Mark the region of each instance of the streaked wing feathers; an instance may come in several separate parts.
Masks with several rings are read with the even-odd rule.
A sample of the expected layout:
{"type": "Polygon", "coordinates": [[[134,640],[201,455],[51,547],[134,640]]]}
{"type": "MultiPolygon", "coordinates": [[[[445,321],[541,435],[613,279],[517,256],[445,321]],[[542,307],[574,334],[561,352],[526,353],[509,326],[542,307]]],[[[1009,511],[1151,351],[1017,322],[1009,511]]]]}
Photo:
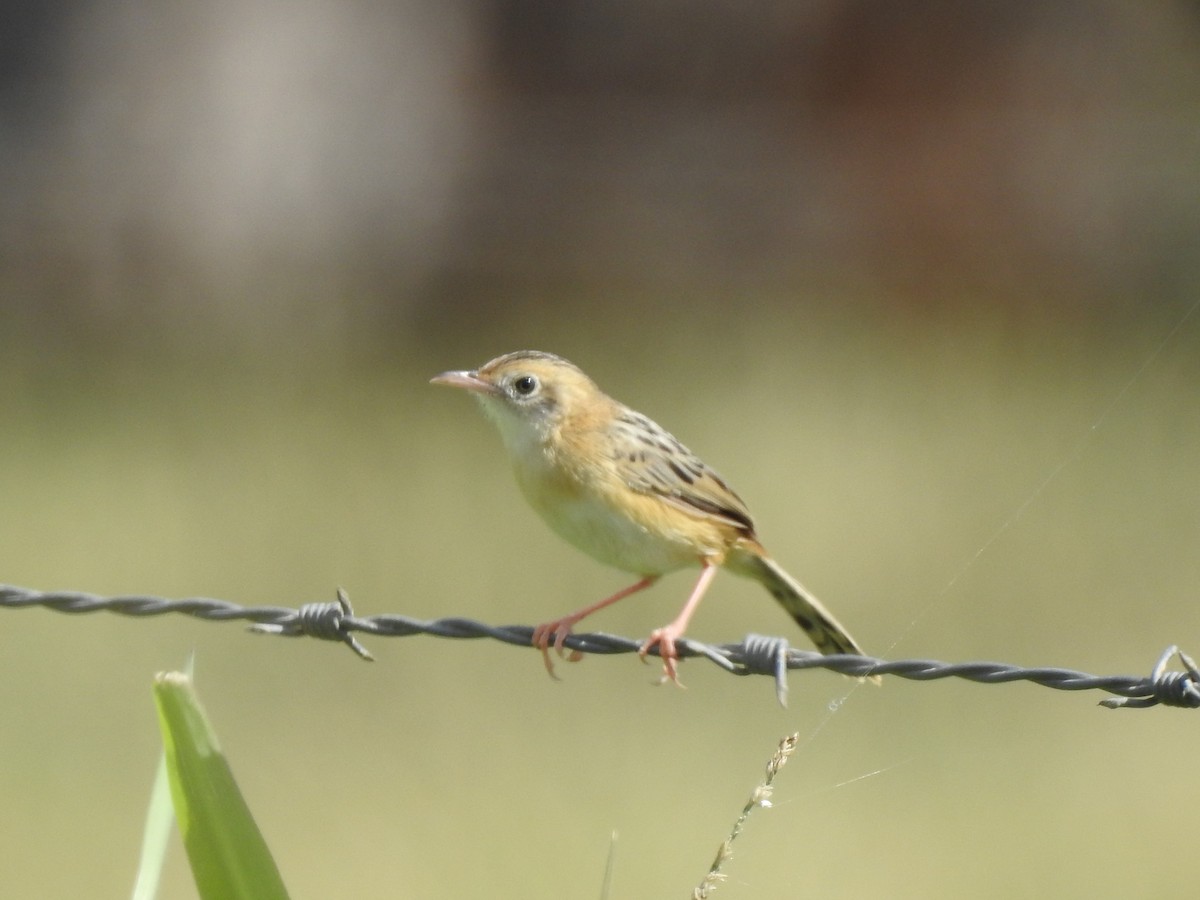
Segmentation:
{"type": "Polygon", "coordinates": [[[614,436],[614,459],[627,486],[637,492],[656,495],[685,511],[722,520],[748,535],[753,535],[754,527],[749,510],[733,490],[711,469],[674,437],[648,418],[631,410],[624,410],[613,422],[614,436]]]}

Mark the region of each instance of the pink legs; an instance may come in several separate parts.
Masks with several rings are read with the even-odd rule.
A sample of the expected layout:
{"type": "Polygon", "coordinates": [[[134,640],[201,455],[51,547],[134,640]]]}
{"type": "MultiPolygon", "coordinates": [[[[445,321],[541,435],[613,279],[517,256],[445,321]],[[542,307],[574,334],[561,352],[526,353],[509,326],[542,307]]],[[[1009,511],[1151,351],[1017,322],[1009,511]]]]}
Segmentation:
{"type": "Polygon", "coordinates": [[[549,652],[550,642],[553,637],[553,648],[561,658],[566,658],[573,663],[582,657],[581,651],[573,651],[568,658],[564,651],[564,642],[576,623],[595,612],[619,601],[654,584],[660,576],[654,575],[645,577],[636,583],[596,603],[581,609],[562,618],[541,624],[534,629],[531,640],[531,644],[541,650],[546,668],[551,677],[555,678],[554,665],[549,652]]]}
{"type": "MultiPolygon", "coordinates": [[[[651,649],[657,645],[663,662],[664,680],[668,679],[680,686],[677,670],[678,655],[676,643],[684,634],[691,619],[717,571],[718,565],[708,560],[701,560],[702,571],[686,603],[676,618],[665,626],[654,630],[637,651],[643,662],[651,649]]],[[[659,576],[649,576],[607,598],[562,618],[539,625],[532,631],[531,644],[542,652],[545,666],[551,677],[557,678],[550,653],[551,641],[556,654],[573,663],[582,657],[581,651],[573,651],[569,656],[565,653],[564,642],[576,624],[591,614],[650,586],[656,582],[659,576]]]]}
{"type": "Polygon", "coordinates": [[[664,680],[669,679],[677,685],[682,687],[677,675],[677,666],[678,656],[675,643],[685,632],[690,620],[717,571],[717,565],[704,559],[700,576],[683,608],[675,619],[664,627],[654,630],[649,637],[640,647],[639,656],[644,660],[647,654],[655,645],[659,645],[659,656],[663,660],[664,680]]]}

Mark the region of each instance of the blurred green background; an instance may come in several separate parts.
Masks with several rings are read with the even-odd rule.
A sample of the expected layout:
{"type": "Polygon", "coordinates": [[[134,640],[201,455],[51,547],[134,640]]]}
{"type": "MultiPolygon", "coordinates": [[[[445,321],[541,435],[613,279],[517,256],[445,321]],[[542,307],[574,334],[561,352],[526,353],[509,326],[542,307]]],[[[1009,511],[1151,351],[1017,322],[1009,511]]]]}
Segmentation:
{"type": "MultiPolygon", "coordinates": [[[[554,351],[577,362],[611,393],[661,422],[723,473],[754,509],[765,545],[879,655],[1070,666],[1095,673],[1142,674],[1172,642],[1200,654],[1200,313],[1187,317],[1200,295],[1200,21],[1193,3],[697,3],[461,2],[237,3],[172,8],[104,2],[10,5],[1,48],[0,249],[0,581],[32,587],[295,605],[348,589],[358,611],[534,624],[601,597],[629,581],[562,544],[523,506],[491,428],[464,397],[426,385],[429,376],[523,347],[554,351]]],[[[548,680],[535,653],[483,642],[368,639],[373,665],[334,645],[248,636],[239,625],[0,610],[0,783],[6,839],[0,890],[10,896],[125,896],[159,749],[150,679],[196,650],[199,690],[294,897],[597,897],[612,831],[617,831],[613,897],[684,897],[700,879],[781,736],[798,730],[802,746],[737,845],[720,897],[1187,897],[1200,877],[1189,840],[1196,714],[1098,710],[1099,695],[892,680],[876,691],[823,672],[794,675],[789,710],[778,709],[766,679],[735,679],[697,661],[683,666],[686,691],[652,685],[656,671],[627,658],[590,658],[548,680]]],[[[803,639],[760,588],[723,574],[700,610],[691,635],[720,643],[754,631],[803,639]]],[[[594,619],[596,629],[641,636],[675,615],[691,583],[682,573],[594,619]]],[[[181,851],[169,866],[168,898],[194,896],[181,851]]]]}

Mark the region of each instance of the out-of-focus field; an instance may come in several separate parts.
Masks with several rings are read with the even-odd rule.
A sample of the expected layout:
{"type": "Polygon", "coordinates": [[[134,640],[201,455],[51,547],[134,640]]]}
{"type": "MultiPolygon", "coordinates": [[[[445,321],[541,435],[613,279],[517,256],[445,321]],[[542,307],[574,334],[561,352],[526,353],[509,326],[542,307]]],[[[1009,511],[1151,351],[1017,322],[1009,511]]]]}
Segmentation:
{"type": "MultiPolygon", "coordinates": [[[[693,447],[745,496],[769,551],[827,602],[868,650],[884,656],[1062,666],[1100,674],[1144,674],[1173,642],[1200,656],[1200,311],[1188,315],[1200,294],[1200,23],[1194,3],[730,3],[420,2],[149,4],[16,2],[0,36],[0,583],[294,606],[348,590],[358,612],[536,624],[630,583],[561,543],[523,505],[494,432],[464,395],[427,385],[431,375],[523,347],[559,352],[693,447]]],[[[196,655],[198,689],[295,898],[597,898],[615,831],[611,900],[689,896],[783,735],[799,732],[799,749],[736,845],[719,898],[1184,898],[1200,883],[1194,836],[1197,711],[1099,709],[1097,693],[890,679],[878,690],[822,671],[794,675],[786,711],[766,678],[733,678],[705,661],[684,664],[685,691],[654,685],[658,669],[631,658],[590,658],[549,680],[536,653],[485,641],[368,638],[372,665],[336,644],[246,634],[243,624],[0,610],[0,896],[127,897],[159,749],[151,679],[196,655]]],[[[693,620],[692,637],[722,643],[752,632],[803,636],[760,588],[723,573],[693,620]]],[[[682,572],[586,624],[639,638],[676,615],[692,583],[682,572]]],[[[177,847],[163,898],[196,896],[177,847]]]]}
{"type": "MultiPolygon", "coordinates": [[[[752,506],[765,544],[879,655],[1069,666],[1096,673],[1144,673],[1171,642],[1200,653],[1200,317],[1164,303],[1138,316],[1004,316],[994,308],[926,313],[814,297],[794,304],[711,306],[691,320],[649,305],[644,316],[599,310],[589,321],[546,313],[527,321],[403,342],[384,354],[265,358],[73,357],[9,346],[0,362],[0,580],[25,586],[295,605],[348,589],[358,611],[532,624],[605,595],[627,581],[561,543],[523,506],[491,428],[464,397],[425,384],[431,374],[523,346],[556,351],[578,362],[612,393],[657,419],[720,470],[752,506]]],[[[1190,828],[1200,777],[1193,763],[1197,712],[1100,710],[1097,696],[1011,686],[889,681],[877,690],[822,672],[792,675],[790,708],[777,708],[769,680],[732,678],[701,661],[682,667],[687,691],[653,685],[657,671],[630,658],[590,658],[548,679],[535,653],[488,642],[368,638],[370,666],[337,645],[246,635],[241,624],[0,610],[0,783],[6,835],[0,878],[6,896],[125,896],[132,881],[142,821],[159,749],[150,679],[195,653],[199,690],[294,897],[598,897],[611,834],[617,833],[612,898],[684,897],[703,874],[781,736],[799,731],[801,747],[777,780],[773,809],[758,811],[737,844],[720,897],[1184,897],[1198,881],[1190,828]]],[[[696,617],[692,636],[721,643],[752,631],[802,637],[759,588],[722,574],[696,617]]],[[[682,573],[595,618],[595,628],[638,637],[673,616],[691,583],[682,573]]],[[[194,896],[181,851],[172,858],[165,897],[194,896]]]]}

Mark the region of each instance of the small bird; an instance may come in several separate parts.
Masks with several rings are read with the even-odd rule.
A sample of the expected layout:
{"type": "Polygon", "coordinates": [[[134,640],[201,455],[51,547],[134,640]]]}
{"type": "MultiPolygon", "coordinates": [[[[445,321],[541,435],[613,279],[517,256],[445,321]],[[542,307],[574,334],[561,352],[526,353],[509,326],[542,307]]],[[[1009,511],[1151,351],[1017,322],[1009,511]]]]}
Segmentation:
{"type": "Polygon", "coordinates": [[[699,565],[700,576],[677,618],[652,632],[638,651],[642,659],[657,645],[666,678],[678,684],[676,645],[720,566],[761,583],[803,629],[822,653],[864,655],[852,637],[823,605],[767,555],[757,536],[748,507],[720,476],[657,423],[606,395],[584,372],[570,362],[549,353],[523,350],[503,355],[474,370],[444,372],[430,382],[466,389],[478,399],[486,415],[497,425],[526,499],[558,535],[599,561],[641,577],[639,581],[613,595],[534,629],[531,644],[541,650],[547,670],[555,676],[549,646],[564,658],[564,641],[581,619],[655,583],[665,573],[699,565]]]}

